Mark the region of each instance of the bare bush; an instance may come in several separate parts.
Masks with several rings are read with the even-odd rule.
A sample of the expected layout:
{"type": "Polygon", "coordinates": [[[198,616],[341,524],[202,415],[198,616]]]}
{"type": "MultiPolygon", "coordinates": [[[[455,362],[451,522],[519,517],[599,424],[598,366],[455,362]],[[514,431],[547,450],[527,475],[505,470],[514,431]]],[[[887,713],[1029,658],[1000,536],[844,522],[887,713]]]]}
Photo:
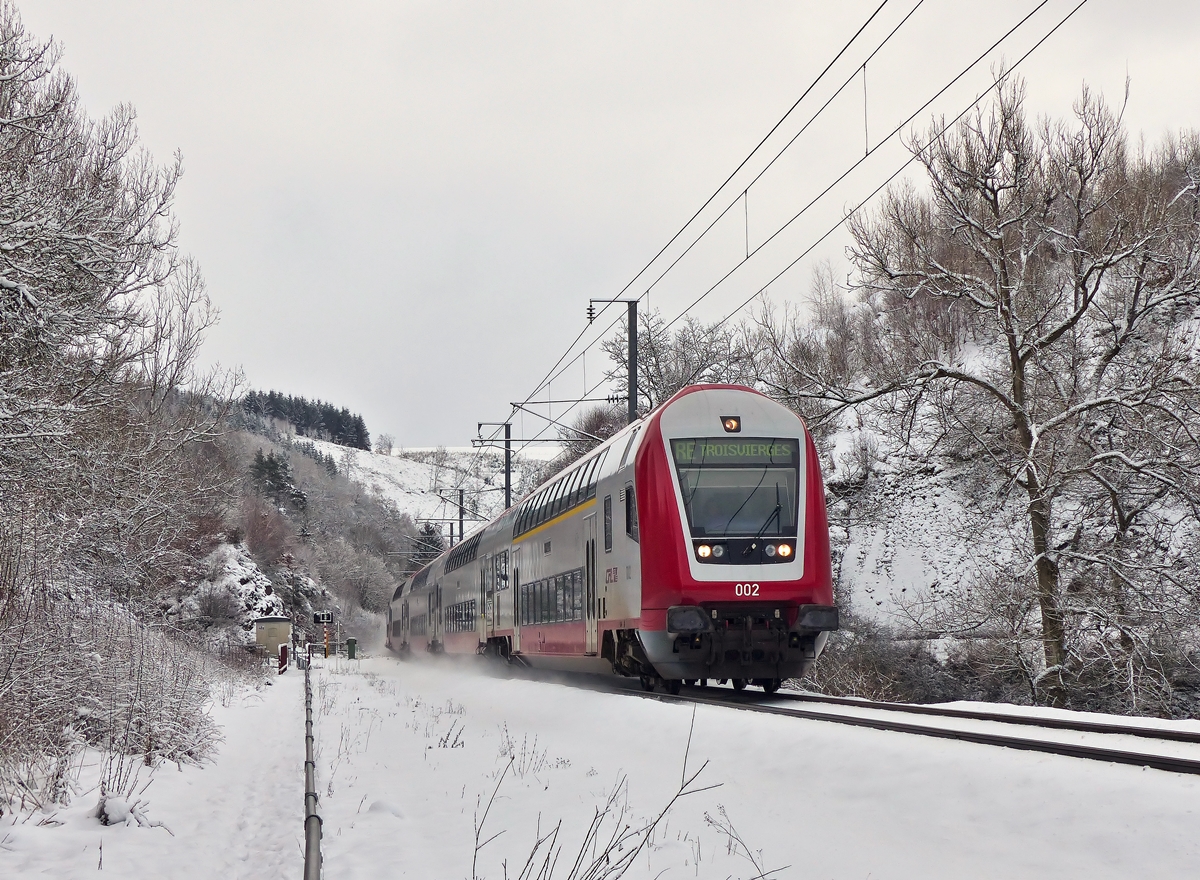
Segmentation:
{"type": "Polygon", "coordinates": [[[179,157],[160,168],[139,145],[133,109],[123,105],[99,121],[85,114],[74,80],[58,68],[60,48],[27,35],[13,3],[0,0],[0,297],[0,795],[6,805],[62,799],[72,759],[88,744],[110,752],[104,783],[113,793],[129,786],[131,754],[147,759],[198,760],[210,743],[213,728],[200,708],[207,693],[202,657],[166,631],[145,624],[154,614],[142,603],[161,585],[178,580],[218,537],[233,481],[217,440],[236,392],[238,376],[198,369],[197,350],[217,317],[197,267],[178,252],[172,204],[181,169],[179,157]]]}
{"type": "Polygon", "coordinates": [[[203,760],[217,743],[219,734],[205,708],[213,686],[223,675],[215,657],[189,643],[181,634],[147,626],[125,607],[76,583],[67,584],[25,579],[6,582],[0,617],[0,812],[39,808],[69,801],[83,748],[94,748],[104,753],[101,796],[129,797],[133,792],[141,768],[164,760],[194,763],[203,760]]]}

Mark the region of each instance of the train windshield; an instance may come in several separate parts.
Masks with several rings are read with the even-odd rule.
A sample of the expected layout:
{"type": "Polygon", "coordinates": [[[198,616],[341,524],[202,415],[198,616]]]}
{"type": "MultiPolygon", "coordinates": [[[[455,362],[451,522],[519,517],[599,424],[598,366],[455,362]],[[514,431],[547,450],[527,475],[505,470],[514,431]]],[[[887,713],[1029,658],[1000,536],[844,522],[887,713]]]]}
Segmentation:
{"type": "Polygon", "coordinates": [[[692,537],[697,538],[734,536],[795,537],[796,531],[799,445],[795,438],[722,438],[679,438],[670,441],[692,537]]]}

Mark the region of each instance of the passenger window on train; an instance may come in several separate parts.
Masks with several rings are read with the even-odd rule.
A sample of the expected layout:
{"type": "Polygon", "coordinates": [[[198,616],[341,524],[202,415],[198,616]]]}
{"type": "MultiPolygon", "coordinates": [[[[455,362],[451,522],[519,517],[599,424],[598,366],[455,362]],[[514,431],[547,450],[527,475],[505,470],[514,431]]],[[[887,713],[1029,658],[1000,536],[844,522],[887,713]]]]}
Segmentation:
{"type": "Polygon", "coordinates": [[[591,473],[589,477],[589,483],[588,498],[595,497],[600,473],[603,467],[609,450],[605,449],[596,459],[591,473]]]}
{"type": "Polygon", "coordinates": [[[631,483],[626,485],[625,493],[626,523],[626,529],[627,535],[635,541],[639,541],[639,535],[636,499],[633,484],[631,483]]]}
{"type": "Polygon", "coordinates": [[[623,452],[619,467],[624,469],[631,449],[640,430],[640,426],[632,432],[623,452]]]}
{"type": "Polygon", "coordinates": [[[598,456],[587,465],[582,483],[581,501],[595,496],[595,478],[597,467],[600,459],[598,456]]]}
{"type": "Polygon", "coordinates": [[[612,499],[611,495],[606,495],[603,504],[604,509],[603,514],[604,546],[605,552],[611,552],[613,545],[613,530],[612,499]]]}

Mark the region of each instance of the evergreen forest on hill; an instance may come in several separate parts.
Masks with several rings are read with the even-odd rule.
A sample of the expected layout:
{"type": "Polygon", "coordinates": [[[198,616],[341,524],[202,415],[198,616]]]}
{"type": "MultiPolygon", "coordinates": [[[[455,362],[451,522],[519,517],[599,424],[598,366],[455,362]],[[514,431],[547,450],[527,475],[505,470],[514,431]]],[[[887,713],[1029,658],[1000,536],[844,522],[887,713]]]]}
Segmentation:
{"type": "Polygon", "coordinates": [[[336,443],[344,446],[366,450],[371,450],[370,436],[362,416],[319,400],[310,401],[306,397],[287,395],[273,390],[266,392],[250,391],[242,401],[243,408],[251,414],[284,420],[292,424],[297,434],[336,443]]]}

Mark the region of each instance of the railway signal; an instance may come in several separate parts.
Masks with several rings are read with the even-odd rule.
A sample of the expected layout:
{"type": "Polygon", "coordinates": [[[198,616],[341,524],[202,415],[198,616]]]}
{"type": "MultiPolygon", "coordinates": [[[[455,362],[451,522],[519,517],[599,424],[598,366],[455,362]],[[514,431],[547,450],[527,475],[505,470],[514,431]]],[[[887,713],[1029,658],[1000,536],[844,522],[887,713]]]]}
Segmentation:
{"type": "Polygon", "coordinates": [[[324,647],[324,656],[328,659],[329,651],[329,625],[332,621],[332,612],[328,611],[323,611],[314,613],[314,624],[323,625],[324,647]]]}

